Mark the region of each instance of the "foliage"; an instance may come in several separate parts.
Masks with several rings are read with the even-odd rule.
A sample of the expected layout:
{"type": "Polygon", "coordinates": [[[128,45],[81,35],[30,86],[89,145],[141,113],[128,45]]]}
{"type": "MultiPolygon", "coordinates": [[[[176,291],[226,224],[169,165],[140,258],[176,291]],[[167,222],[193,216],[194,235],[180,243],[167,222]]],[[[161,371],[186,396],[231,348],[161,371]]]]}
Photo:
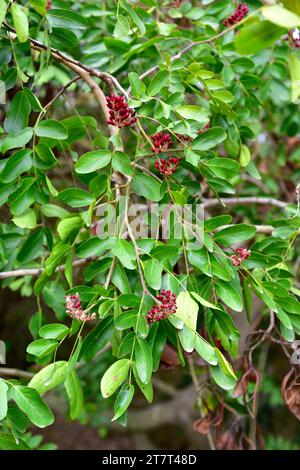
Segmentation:
{"type": "MultiPolygon", "coordinates": [[[[37,306],[29,325],[33,340],[27,347],[27,362],[36,364],[31,381],[0,378],[0,417],[4,427],[0,439],[0,448],[27,448],[26,431],[30,423],[41,428],[52,424],[54,419],[44,394],[65,387],[71,420],[79,417],[84,407],[84,394],[78,372],[111,346],[113,361],[98,380],[103,398],[113,397],[113,419],[126,426],[128,409],[139,391],[150,404],[153,399],[152,377],[157,372],[166,343],[175,350],[181,367],[189,367],[195,384],[198,370],[208,375],[198,404],[211,432],[214,428],[213,418],[226,399],[237,413],[248,414],[244,432],[248,432],[260,379],[255,367],[256,353],[269,340],[280,344],[287,355],[292,355],[292,343],[300,332],[300,294],[294,270],[299,230],[299,150],[292,145],[299,131],[300,63],[297,34],[300,18],[300,2],[287,0],[268,7],[255,0],[248,2],[249,14],[227,23],[236,6],[227,1],[110,1],[37,0],[8,2],[0,0],[0,75],[7,102],[1,106],[0,175],[1,224],[0,229],[0,278],[4,289],[19,290],[22,296],[36,296],[37,306]],[[166,239],[161,231],[168,218],[163,211],[172,204],[191,211],[191,224],[195,226],[195,208],[201,203],[205,216],[202,233],[192,232],[181,216],[174,221],[170,215],[170,233],[166,239]],[[155,204],[155,211],[139,220],[149,231],[141,239],[132,228],[131,203],[155,204]],[[104,218],[103,208],[118,214],[116,233],[99,237],[98,229],[104,218]],[[241,316],[251,339],[239,350],[241,316]],[[253,314],[253,299],[260,301],[260,330],[255,332],[257,321],[253,314]],[[176,305],[164,307],[164,295],[174,295],[176,305]],[[61,345],[69,344],[70,354],[65,358],[61,345]],[[154,307],[155,321],[147,321],[154,307]],[[51,322],[49,310],[55,312],[56,320],[51,322]],[[150,222],[157,228],[149,234],[150,222]],[[179,226],[181,237],[174,235],[179,226]]],[[[216,442],[219,448],[238,445],[219,427],[216,442]]],[[[243,443],[255,447],[256,434],[243,443]]],[[[196,429],[203,433],[203,420],[196,429]]]]}

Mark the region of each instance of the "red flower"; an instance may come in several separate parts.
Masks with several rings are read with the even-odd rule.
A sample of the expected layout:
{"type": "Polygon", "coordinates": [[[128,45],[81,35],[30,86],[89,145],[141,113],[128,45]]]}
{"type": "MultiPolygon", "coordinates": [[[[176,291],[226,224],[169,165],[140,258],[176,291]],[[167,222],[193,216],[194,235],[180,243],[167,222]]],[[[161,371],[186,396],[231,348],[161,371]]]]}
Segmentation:
{"type": "Polygon", "coordinates": [[[107,123],[111,125],[115,126],[119,128],[126,127],[133,125],[137,120],[135,116],[135,111],[129,107],[123,96],[110,95],[106,97],[107,105],[109,109],[109,113],[110,117],[107,123]]]}
{"type": "Polygon", "coordinates": [[[242,262],[246,260],[251,254],[251,251],[246,249],[247,248],[239,248],[235,250],[235,254],[230,257],[230,258],[232,262],[233,266],[240,266],[242,262]]]}
{"type": "Polygon", "coordinates": [[[161,321],[169,315],[176,312],[177,308],[176,303],[176,298],[175,294],[168,290],[163,289],[160,294],[157,295],[157,300],[160,301],[160,305],[156,304],[147,312],[146,319],[149,325],[157,321],[161,321]]]}
{"type": "Polygon", "coordinates": [[[171,137],[169,133],[164,134],[161,132],[159,132],[154,135],[151,135],[151,139],[153,142],[153,146],[150,150],[154,153],[162,153],[167,150],[173,146],[173,142],[171,141],[171,137]]]}
{"type": "Polygon", "coordinates": [[[83,310],[82,307],[80,297],[78,293],[74,294],[76,295],[69,295],[65,296],[66,300],[66,313],[72,318],[74,318],[80,321],[86,322],[96,318],[96,314],[94,313],[90,314],[88,310],[83,310]]]}
{"type": "Polygon", "coordinates": [[[290,45],[293,47],[298,48],[300,47],[300,32],[298,28],[296,28],[293,30],[288,32],[288,36],[290,41],[290,45]]]}
{"type": "Polygon", "coordinates": [[[202,134],[206,132],[210,127],[210,123],[208,123],[200,130],[199,130],[198,134],[202,134]]]}
{"type": "Polygon", "coordinates": [[[171,157],[167,160],[163,159],[159,159],[161,160],[155,162],[155,168],[159,171],[161,175],[170,176],[174,173],[178,166],[180,162],[180,157],[176,158],[175,157],[171,157]]]}
{"type": "Polygon", "coordinates": [[[47,11],[51,9],[52,7],[52,0],[47,0],[46,9],[47,11]]]}
{"type": "Polygon", "coordinates": [[[227,27],[234,25],[238,23],[245,17],[246,17],[249,11],[247,4],[247,3],[242,4],[240,1],[233,15],[228,18],[224,21],[224,25],[227,27]]]}

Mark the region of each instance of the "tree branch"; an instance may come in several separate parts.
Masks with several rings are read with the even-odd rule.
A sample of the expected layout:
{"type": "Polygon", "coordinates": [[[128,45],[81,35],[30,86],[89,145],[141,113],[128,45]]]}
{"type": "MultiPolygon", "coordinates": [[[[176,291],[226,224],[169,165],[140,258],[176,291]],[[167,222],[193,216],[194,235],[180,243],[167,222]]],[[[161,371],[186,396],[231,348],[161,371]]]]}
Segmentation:
{"type": "Polygon", "coordinates": [[[233,205],[242,204],[249,205],[253,204],[270,205],[280,208],[285,209],[288,203],[286,202],[277,200],[273,198],[265,197],[234,197],[232,198],[227,198],[203,200],[203,203],[206,208],[217,206],[221,203],[225,206],[229,205],[233,205]]]}

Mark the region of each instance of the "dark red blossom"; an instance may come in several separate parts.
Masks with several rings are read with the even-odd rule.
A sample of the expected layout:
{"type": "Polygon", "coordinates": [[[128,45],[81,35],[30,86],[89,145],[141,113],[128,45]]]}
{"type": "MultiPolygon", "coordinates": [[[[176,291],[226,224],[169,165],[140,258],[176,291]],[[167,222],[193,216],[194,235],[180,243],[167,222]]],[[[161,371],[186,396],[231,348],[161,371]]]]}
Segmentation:
{"type": "Polygon", "coordinates": [[[110,125],[115,126],[119,128],[126,127],[133,125],[137,120],[134,109],[130,108],[125,100],[123,96],[112,95],[106,97],[106,101],[109,109],[109,120],[106,122],[110,125]]]}
{"type": "Polygon", "coordinates": [[[51,9],[52,7],[52,0],[47,0],[46,9],[47,11],[51,9]]]}
{"type": "Polygon", "coordinates": [[[73,295],[69,295],[65,296],[66,302],[66,313],[72,318],[74,318],[80,321],[86,322],[96,318],[96,314],[94,313],[89,313],[89,310],[83,310],[79,294],[77,293],[73,295]]]}
{"type": "Polygon", "coordinates": [[[159,171],[161,175],[167,176],[171,176],[174,173],[178,166],[180,162],[180,157],[176,158],[177,157],[171,157],[167,160],[163,159],[159,159],[161,160],[155,162],[155,168],[159,171]]]}
{"type": "Polygon", "coordinates": [[[238,248],[235,250],[235,254],[233,254],[230,258],[232,262],[233,266],[240,266],[242,262],[246,260],[251,255],[251,251],[245,248],[238,248]]]}
{"type": "Polygon", "coordinates": [[[206,132],[210,127],[210,123],[206,123],[208,124],[205,124],[201,130],[199,130],[198,134],[202,134],[206,132]]]}
{"type": "Polygon", "coordinates": [[[177,143],[183,147],[186,145],[189,145],[193,140],[193,138],[187,135],[181,134],[175,134],[177,143]]]}
{"type": "Polygon", "coordinates": [[[247,3],[245,3],[239,2],[237,7],[234,13],[228,18],[224,21],[224,25],[227,27],[234,25],[238,23],[244,18],[246,17],[249,11],[247,3]]]}
{"type": "Polygon", "coordinates": [[[152,152],[157,154],[162,153],[167,150],[171,148],[172,148],[173,144],[171,137],[169,133],[163,134],[163,132],[159,132],[154,135],[151,135],[151,139],[153,143],[153,147],[151,149],[152,152]]]}
{"type": "Polygon", "coordinates": [[[300,48],[300,32],[298,28],[296,28],[293,30],[288,32],[288,35],[290,43],[291,46],[296,48],[300,48]]]}
{"type": "Polygon", "coordinates": [[[149,310],[146,316],[146,319],[149,325],[157,321],[161,321],[169,315],[175,313],[177,309],[176,302],[176,298],[175,294],[168,290],[163,289],[160,294],[158,294],[156,298],[160,303],[153,306],[151,310],[149,310]]]}

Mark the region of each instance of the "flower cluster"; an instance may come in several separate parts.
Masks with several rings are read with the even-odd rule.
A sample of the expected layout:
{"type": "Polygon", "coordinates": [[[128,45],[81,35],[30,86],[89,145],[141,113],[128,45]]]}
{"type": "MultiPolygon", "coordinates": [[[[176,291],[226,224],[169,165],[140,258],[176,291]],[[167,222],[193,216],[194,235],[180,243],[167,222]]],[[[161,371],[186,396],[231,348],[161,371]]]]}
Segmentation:
{"type": "Polygon", "coordinates": [[[69,295],[65,296],[66,300],[66,313],[71,317],[83,322],[86,322],[96,318],[96,314],[94,313],[90,314],[88,310],[83,310],[82,307],[80,297],[78,293],[74,294],[76,295],[69,295]]]}
{"type": "Polygon", "coordinates": [[[198,134],[202,134],[206,132],[210,127],[210,123],[206,123],[208,124],[205,124],[201,130],[199,130],[198,134]]]}
{"type": "Polygon", "coordinates": [[[288,36],[290,41],[290,45],[293,47],[298,48],[300,47],[300,30],[297,28],[296,27],[293,31],[289,31],[288,36]]]}
{"type": "Polygon", "coordinates": [[[110,125],[115,126],[119,128],[126,127],[133,125],[137,120],[134,109],[130,108],[124,98],[125,97],[114,95],[105,97],[109,111],[110,119],[106,122],[110,125]]]}
{"type": "Polygon", "coordinates": [[[47,11],[51,9],[52,7],[52,0],[47,0],[46,7],[46,9],[47,11]]]}
{"type": "Polygon", "coordinates": [[[151,149],[152,152],[157,154],[162,153],[167,150],[171,148],[172,148],[173,144],[171,137],[169,133],[163,134],[163,132],[159,132],[154,135],[151,135],[151,139],[153,143],[153,147],[151,149]]]}
{"type": "Polygon", "coordinates": [[[167,160],[163,159],[159,159],[161,160],[155,162],[155,168],[159,171],[161,175],[167,176],[171,176],[174,173],[178,166],[180,162],[180,157],[176,158],[177,157],[171,157],[167,160]]]}
{"type": "Polygon", "coordinates": [[[224,21],[224,25],[227,27],[234,25],[238,23],[245,17],[246,17],[249,11],[247,3],[245,3],[239,2],[239,3],[233,15],[228,18],[224,21]]]}
{"type": "Polygon", "coordinates": [[[161,304],[155,304],[152,309],[147,312],[146,319],[149,325],[157,321],[161,321],[169,315],[175,313],[177,309],[176,302],[176,298],[175,294],[168,290],[163,289],[160,294],[157,295],[157,299],[161,304]]]}
{"type": "Polygon", "coordinates": [[[235,250],[235,254],[230,257],[230,258],[232,262],[233,266],[240,266],[242,262],[246,260],[251,254],[251,251],[245,248],[238,248],[235,250]]]}
{"type": "Polygon", "coordinates": [[[182,147],[186,146],[184,145],[189,145],[193,140],[193,138],[187,135],[181,134],[175,134],[177,143],[182,147]]]}

